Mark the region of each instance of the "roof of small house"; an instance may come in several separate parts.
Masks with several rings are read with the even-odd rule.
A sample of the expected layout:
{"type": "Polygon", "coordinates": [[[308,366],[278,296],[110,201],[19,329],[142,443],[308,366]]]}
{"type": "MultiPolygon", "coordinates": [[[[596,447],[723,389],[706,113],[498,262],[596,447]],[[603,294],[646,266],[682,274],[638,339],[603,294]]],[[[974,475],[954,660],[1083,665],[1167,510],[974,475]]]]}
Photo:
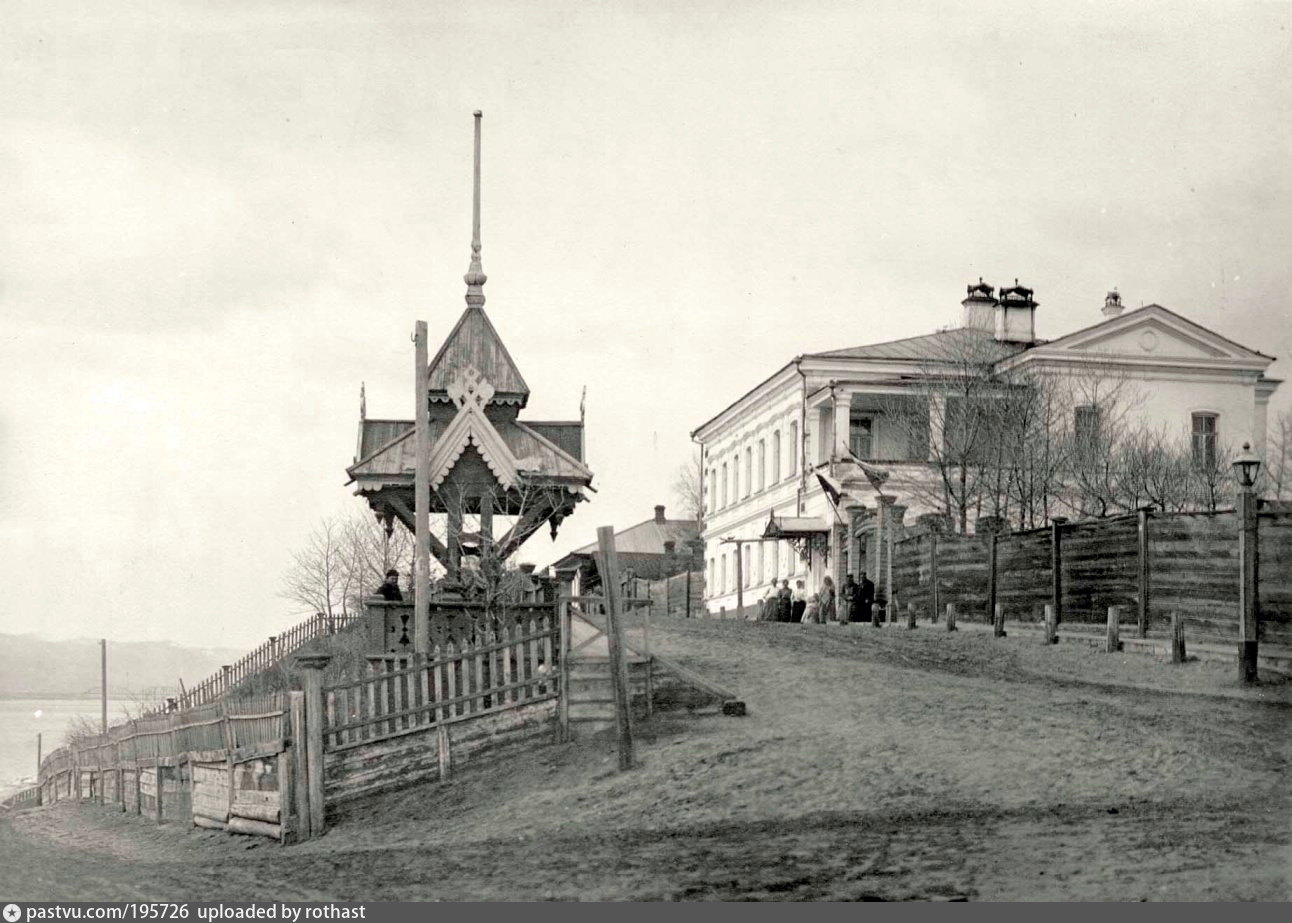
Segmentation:
{"type": "Polygon", "coordinates": [[[523,407],[528,399],[530,391],[510,354],[484,310],[478,307],[467,307],[429,364],[428,389],[433,400],[449,401],[448,389],[454,375],[462,369],[473,368],[494,387],[492,403],[516,403],[523,407]]]}
{"type": "MultiPolygon", "coordinates": [[[[696,520],[678,519],[666,519],[662,523],[653,518],[615,533],[615,549],[620,554],[666,554],[664,544],[667,540],[674,542],[675,553],[686,553],[686,542],[699,537],[699,528],[696,520]]],[[[573,551],[571,555],[591,555],[597,552],[599,543],[593,542],[573,551]]]]}

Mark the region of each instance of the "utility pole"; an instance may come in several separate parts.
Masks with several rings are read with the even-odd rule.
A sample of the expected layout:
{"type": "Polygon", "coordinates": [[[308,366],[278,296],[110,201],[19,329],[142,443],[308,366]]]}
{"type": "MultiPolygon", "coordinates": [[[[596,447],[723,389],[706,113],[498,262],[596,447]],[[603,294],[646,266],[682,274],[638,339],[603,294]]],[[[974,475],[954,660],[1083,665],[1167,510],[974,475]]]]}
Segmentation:
{"type": "Polygon", "coordinates": [[[101,733],[106,735],[108,731],[107,717],[108,705],[106,649],[106,638],[100,640],[101,650],[101,733]]]}
{"type": "Polygon", "coordinates": [[[430,504],[428,372],[427,323],[417,320],[414,333],[415,349],[415,501],[414,524],[415,528],[414,593],[414,653],[425,654],[429,648],[429,598],[430,542],[429,508],[430,504]]]}

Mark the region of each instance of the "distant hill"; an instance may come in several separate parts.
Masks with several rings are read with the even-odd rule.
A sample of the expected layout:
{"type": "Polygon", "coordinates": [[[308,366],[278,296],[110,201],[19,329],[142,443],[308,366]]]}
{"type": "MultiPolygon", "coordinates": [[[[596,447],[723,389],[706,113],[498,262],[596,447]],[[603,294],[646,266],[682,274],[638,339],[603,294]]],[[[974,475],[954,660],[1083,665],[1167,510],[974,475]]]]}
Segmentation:
{"type": "MultiPolygon", "coordinates": [[[[97,695],[100,687],[100,648],[97,640],[50,641],[30,635],[0,634],[0,697],[44,695],[57,696],[97,695]]],[[[142,693],[157,687],[176,688],[180,679],[191,686],[226,664],[241,658],[247,651],[232,649],[205,649],[184,647],[168,642],[109,642],[107,651],[109,690],[114,697],[142,693]]]]}

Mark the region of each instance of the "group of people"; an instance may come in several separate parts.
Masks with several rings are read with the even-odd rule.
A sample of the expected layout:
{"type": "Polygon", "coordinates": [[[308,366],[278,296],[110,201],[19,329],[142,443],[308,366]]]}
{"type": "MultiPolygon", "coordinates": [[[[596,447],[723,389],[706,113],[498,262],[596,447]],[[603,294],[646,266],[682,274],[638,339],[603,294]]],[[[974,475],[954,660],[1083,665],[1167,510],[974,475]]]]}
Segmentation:
{"type": "Polygon", "coordinates": [[[788,579],[772,581],[760,604],[758,621],[796,622],[810,624],[826,624],[830,622],[867,622],[871,620],[875,594],[875,586],[862,571],[860,582],[855,581],[852,575],[848,575],[843,586],[837,592],[831,577],[825,575],[819,592],[806,594],[802,580],[796,580],[794,588],[790,588],[788,579]]]}

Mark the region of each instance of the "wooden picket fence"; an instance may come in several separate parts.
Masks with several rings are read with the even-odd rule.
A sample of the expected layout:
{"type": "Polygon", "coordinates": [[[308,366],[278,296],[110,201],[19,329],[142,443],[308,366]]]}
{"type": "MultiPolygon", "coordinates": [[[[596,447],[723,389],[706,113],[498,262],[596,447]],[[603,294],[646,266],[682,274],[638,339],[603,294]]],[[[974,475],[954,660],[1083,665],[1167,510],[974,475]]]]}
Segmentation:
{"type": "Polygon", "coordinates": [[[214,701],[227,694],[244,681],[278,664],[309,642],[364,623],[364,615],[327,616],[318,613],[276,636],[271,636],[268,640],[236,662],[211,675],[183,693],[178,699],[179,709],[188,709],[214,701]]]}

